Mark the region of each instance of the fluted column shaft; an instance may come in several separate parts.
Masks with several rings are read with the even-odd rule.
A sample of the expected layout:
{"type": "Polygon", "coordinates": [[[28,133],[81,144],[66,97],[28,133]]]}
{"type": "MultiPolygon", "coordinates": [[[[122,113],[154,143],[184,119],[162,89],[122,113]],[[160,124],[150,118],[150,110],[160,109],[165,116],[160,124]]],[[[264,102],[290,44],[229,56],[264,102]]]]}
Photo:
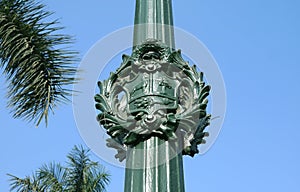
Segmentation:
{"type": "Polygon", "coordinates": [[[147,39],[155,39],[160,40],[164,43],[170,47],[174,49],[175,47],[174,33],[173,24],[172,0],[136,0],[135,22],[134,37],[134,43],[133,41],[134,46],[143,43],[147,39]]]}

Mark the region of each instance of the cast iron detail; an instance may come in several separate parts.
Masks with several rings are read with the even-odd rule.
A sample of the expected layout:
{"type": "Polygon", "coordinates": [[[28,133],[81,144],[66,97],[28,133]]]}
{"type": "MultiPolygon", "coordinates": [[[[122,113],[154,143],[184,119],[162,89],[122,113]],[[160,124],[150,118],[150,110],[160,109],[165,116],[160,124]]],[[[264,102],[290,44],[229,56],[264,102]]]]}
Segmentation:
{"type": "Polygon", "coordinates": [[[182,139],[183,147],[182,154],[193,156],[198,152],[197,145],[205,142],[204,137],[209,135],[204,130],[209,124],[210,116],[206,111],[210,86],[204,84],[202,72],[197,72],[195,64],[192,68],[182,57],[180,50],[176,51],[171,50],[157,40],[149,40],[144,43],[135,47],[131,56],[123,55],[123,61],[121,65],[115,73],[111,73],[108,79],[98,83],[101,92],[95,96],[96,108],[102,112],[96,117],[99,122],[107,131],[112,138],[108,139],[108,146],[117,149],[118,153],[116,157],[121,161],[126,158],[126,150],[127,146],[132,147],[154,136],[166,140],[171,140],[182,139]]]}

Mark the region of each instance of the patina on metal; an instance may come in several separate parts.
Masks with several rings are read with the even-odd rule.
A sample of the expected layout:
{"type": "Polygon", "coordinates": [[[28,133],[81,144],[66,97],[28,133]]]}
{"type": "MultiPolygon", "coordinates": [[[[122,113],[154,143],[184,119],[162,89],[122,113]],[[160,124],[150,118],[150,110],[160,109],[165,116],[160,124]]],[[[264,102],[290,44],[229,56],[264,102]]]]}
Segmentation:
{"type": "Polygon", "coordinates": [[[100,123],[111,137],[108,141],[108,146],[117,149],[116,158],[122,161],[126,158],[125,192],[184,192],[184,180],[182,155],[188,155],[193,156],[199,152],[198,145],[205,142],[204,138],[209,134],[203,130],[209,125],[210,116],[206,111],[210,86],[206,85],[203,79],[203,73],[197,71],[196,66],[191,66],[182,57],[180,50],[176,51],[175,46],[171,0],[136,0],[136,8],[133,50],[131,56],[123,55],[123,61],[121,65],[116,71],[111,73],[109,78],[102,82],[97,82],[101,92],[95,96],[96,108],[101,111],[97,118],[100,123]]]}
{"type": "Polygon", "coordinates": [[[144,42],[149,39],[154,39],[159,40],[163,43],[174,50],[175,47],[174,33],[173,24],[172,1],[173,0],[136,0],[135,19],[134,23],[135,23],[134,33],[133,40],[133,46],[138,45],[144,42]]]}

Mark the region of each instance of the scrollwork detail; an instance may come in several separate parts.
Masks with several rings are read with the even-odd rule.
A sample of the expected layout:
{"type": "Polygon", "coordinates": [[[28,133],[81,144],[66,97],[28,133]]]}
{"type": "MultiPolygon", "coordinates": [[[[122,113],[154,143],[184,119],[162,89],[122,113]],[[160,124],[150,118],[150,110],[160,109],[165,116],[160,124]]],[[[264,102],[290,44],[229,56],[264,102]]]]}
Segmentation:
{"type": "Polygon", "coordinates": [[[202,72],[197,72],[196,66],[191,66],[182,58],[180,50],[176,51],[171,50],[157,41],[150,40],[136,47],[131,56],[124,55],[122,64],[115,73],[111,73],[108,79],[97,83],[100,91],[95,97],[96,107],[100,112],[97,117],[97,119],[111,137],[108,141],[108,146],[117,149],[118,153],[116,157],[121,161],[126,158],[126,148],[135,146],[140,143],[152,137],[158,137],[164,140],[170,140],[183,139],[183,154],[193,156],[199,152],[197,146],[205,142],[204,138],[209,134],[203,130],[209,125],[210,116],[206,111],[210,86],[206,85],[203,79],[204,76],[202,72]],[[177,135],[181,132],[181,136],[177,135]]]}

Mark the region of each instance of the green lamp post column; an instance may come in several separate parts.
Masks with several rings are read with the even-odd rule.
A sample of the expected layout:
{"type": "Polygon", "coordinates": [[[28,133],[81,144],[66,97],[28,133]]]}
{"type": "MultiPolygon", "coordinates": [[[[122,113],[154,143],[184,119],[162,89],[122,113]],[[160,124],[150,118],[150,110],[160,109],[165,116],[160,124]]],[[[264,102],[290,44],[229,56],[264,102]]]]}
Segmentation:
{"type": "Polygon", "coordinates": [[[106,80],[98,83],[101,92],[95,96],[96,108],[101,111],[97,118],[99,122],[107,131],[111,138],[107,140],[108,147],[116,148],[118,152],[115,157],[122,161],[126,158],[125,192],[185,192],[182,155],[193,155],[199,152],[197,146],[206,141],[202,138],[209,135],[203,130],[209,125],[210,117],[206,110],[210,88],[203,80],[203,73],[197,71],[196,66],[190,66],[182,57],[180,51],[175,51],[175,45],[173,25],[172,6],[171,0],[136,0],[136,7],[133,50],[131,56],[123,55],[123,61],[120,67],[106,80]]]}
{"type": "MultiPolygon", "coordinates": [[[[152,137],[147,140],[142,142],[127,151],[125,182],[125,192],[184,192],[184,176],[181,150],[179,153],[180,145],[179,140],[172,143],[172,147],[170,143],[158,137],[152,137]]],[[[134,39],[134,48],[150,39],[160,40],[159,41],[174,50],[175,45],[173,25],[172,4],[172,0],[136,0],[134,39]]]]}
{"type": "Polygon", "coordinates": [[[134,20],[135,25],[134,32],[134,40],[133,44],[136,45],[140,44],[144,42],[148,39],[155,39],[159,40],[163,43],[172,48],[176,48],[175,47],[174,33],[173,26],[172,0],[136,0],[135,21],[134,20]]]}

